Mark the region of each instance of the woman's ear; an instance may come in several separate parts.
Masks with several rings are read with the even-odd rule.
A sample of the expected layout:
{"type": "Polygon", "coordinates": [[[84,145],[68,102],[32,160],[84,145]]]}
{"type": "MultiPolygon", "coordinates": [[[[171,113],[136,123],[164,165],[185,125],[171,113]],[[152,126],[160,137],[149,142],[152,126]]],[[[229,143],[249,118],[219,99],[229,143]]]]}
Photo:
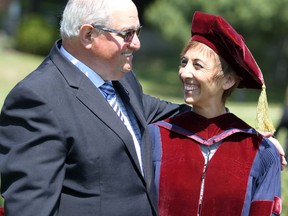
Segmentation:
{"type": "Polygon", "coordinates": [[[93,27],[91,25],[85,24],[81,26],[79,34],[79,39],[82,45],[87,48],[90,48],[93,42],[94,37],[93,36],[93,27]]]}
{"type": "Polygon", "coordinates": [[[222,86],[224,90],[227,90],[234,86],[236,82],[235,77],[231,75],[228,75],[224,77],[224,81],[222,86]]]}

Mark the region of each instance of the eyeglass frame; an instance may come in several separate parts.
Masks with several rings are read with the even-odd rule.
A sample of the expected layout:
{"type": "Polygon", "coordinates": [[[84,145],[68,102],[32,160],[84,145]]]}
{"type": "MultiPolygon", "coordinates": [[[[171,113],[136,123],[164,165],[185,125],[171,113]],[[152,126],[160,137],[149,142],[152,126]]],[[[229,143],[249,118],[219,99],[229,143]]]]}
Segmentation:
{"type": "Polygon", "coordinates": [[[122,37],[124,40],[124,42],[130,42],[132,41],[135,34],[135,32],[138,38],[141,32],[142,26],[139,26],[136,30],[132,29],[127,30],[123,31],[117,30],[110,28],[105,27],[100,25],[91,24],[93,27],[94,28],[107,32],[113,33],[117,34],[117,35],[122,37]]]}

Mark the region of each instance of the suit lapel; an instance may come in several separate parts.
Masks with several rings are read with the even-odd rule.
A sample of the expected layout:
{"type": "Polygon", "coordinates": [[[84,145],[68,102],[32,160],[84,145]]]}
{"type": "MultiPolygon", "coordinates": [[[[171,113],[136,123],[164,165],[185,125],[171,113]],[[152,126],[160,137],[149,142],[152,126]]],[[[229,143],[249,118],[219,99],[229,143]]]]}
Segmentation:
{"type": "Polygon", "coordinates": [[[132,137],[130,133],[126,127],[112,108],[99,91],[92,83],[87,77],[84,77],[80,85],[76,96],[85,106],[107,125],[110,129],[114,131],[123,142],[126,146],[134,161],[140,173],[141,171],[140,166],[132,137]]]}
{"type": "MultiPolygon", "coordinates": [[[[113,130],[126,146],[138,169],[141,174],[140,165],[138,159],[131,134],[128,130],[123,124],[117,115],[109,104],[102,95],[99,90],[94,85],[83,73],[64,57],[62,55],[59,51],[59,41],[51,51],[50,56],[51,59],[59,70],[78,99],[78,100],[107,125],[107,128],[113,130]]],[[[128,95],[124,88],[117,81],[119,89],[117,90],[123,99],[124,103],[129,103],[131,107],[130,100],[128,95]]]]}
{"type": "Polygon", "coordinates": [[[141,108],[141,103],[137,97],[136,96],[133,89],[132,89],[128,86],[124,86],[121,81],[114,81],[113,84],[118,93],[123,101],[126,107],[129,106],[128,108],[132,110],[138,123],[140,131],[141,131],[141,135],[143,135],[143,131],[146,125],[147,124],[143,114],[143,108],[141,108]]]}
{"type": "Polygon", "coordinates": [[[145,129],[147,126],[146,120],[144,116],[144,108],[142,107],[142,103],[140,98],[136,96],[138,94],[135,94],[135,90],[131,88],[132,87],[122,80],[121,81],[117,81],[113,82],[113,84],[118,93],[120,94],[123,101],[126,105],[129,105],[133,112],[138,122],[139,128],[141,132],[142,138],[140,144],[141,148],[142,162],[145,178],[146,185],[149,189],[151,187],[152,181],[154,181],[153,173],[152,154],[152,149],[150,139],[147,133],[148,133],[145,129]]]}
{"type": "Polygon", "coordinates": [[[144,113],[144,108],[142,104],[141,97],[137,96],[142,93],[136,94],[135,92],[136,90],[131,88],[131,85],[127,84],[123,79],[121,81],[113,83],[115,87],[121,96],[122,100],[125,100],[125,104],[129,104],[134,113],[135,116],[139,124],[139,127],[141,131],[142,139],[140,144],[141,146],[142,163],[144,172],[144,176],[146,187],[149,192],[149,197],[154,208],[157,209],[157,201],[156,190],[154,182],[154,173],[152,159],[152,148],[150,138],[148,134],[147,125],[144,113]]]}
{"type": "MultiPolygon", "coordinates": [[[[115,88],[117,92],[120,96],[126,108],[126,110],[130,109],[133,113],[135,117],[139,127],[141,134],[140,146],[141,150],[142,160],[142,164],[144,171],[144,173],[146,173],[145,169],[146,165],[144,163],[146,155],[146,153],[143,153],[142,149],[143,141],[145,140],[143,137],[144,132],[146,125],[146,121],[143,114],[143,109],[139,108],[141,107],[141,103],[139,103],[138,99],[140,99],[135,96],[135,92],[130,87],[130,85],[123,85],[122,80],[120,81],[113,81],[114,88],[115,88]]],[[[133,142],[133,151],[135,151],[135,147],[133,142]]],[[[140,164],[138,168],[140,171],[140,164]]],[[[137,161],[138,163],[138,158],[137,161]]]]}

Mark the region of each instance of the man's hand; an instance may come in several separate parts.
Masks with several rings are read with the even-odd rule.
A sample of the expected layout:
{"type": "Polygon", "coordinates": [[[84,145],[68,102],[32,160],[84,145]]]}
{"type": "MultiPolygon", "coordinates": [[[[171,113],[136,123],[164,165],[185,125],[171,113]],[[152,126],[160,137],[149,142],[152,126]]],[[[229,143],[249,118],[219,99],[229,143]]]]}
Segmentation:
{"type": "Polygon", "coordinates": [[[275,146],[279,152],[281,159],[281,170],[283,170],[287,165],[287,161],[286,159],[284,150],[282,146],[277,139],[271,136],[268,137],[268,138],[275,146]]]}

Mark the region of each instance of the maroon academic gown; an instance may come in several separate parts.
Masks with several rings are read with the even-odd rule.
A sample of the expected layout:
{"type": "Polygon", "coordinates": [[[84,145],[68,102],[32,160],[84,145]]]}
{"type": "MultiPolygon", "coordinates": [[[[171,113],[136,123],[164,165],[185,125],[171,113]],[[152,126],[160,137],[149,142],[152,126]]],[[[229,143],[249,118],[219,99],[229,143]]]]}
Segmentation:
{"type": "Polygon", "coordinates": [[[153,148],[153,158],[155,167],[156,183],[158,191],[159,201],[159,212],[160,216],[196,216],[200,212],[200,216],[267,216],[280,214],[281,208],[281,200],[280,196],[281,186],[280,156],[274,145],[255,131],[255,130],[234,115],[230,113],[225,114],[215,118],[207,119],[192,112],[187,112],[151,126],[150,130],[154,147],[153,148]],[[204,166],[205,161],[199,144],[210,146],[219,142],[221,143],[216,152],[206,165],[204,166]],[[202,181],[204,181],[204,192],[201,206],[199,204],[200,196],[200,192],[202,181]]]}

